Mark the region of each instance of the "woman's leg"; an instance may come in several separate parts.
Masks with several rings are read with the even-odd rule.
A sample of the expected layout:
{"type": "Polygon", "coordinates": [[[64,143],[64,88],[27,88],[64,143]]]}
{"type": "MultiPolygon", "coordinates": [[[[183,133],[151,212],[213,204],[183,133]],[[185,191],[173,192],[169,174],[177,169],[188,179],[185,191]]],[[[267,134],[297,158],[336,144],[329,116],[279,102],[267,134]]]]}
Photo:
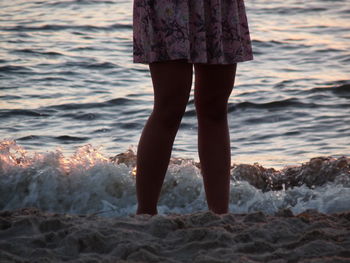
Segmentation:
{"type": "Polygon", "coordinates": [[[194,64],[195,70],[195,103],[198,121],[198,148],[201,165],[201,171],[203,176],[208,208],[214,212],[220,214],[228,212],[230,184],[230,166],[231,162],[230,141],[227,119],[227,102],[234,85],[237,64],[225,65],[194,64]]]}
{"type": "Polygon", "coordinates": [[[154,92],[154,105],[153,110],[144,128],[138,145],[137,156],[136,189],[137,193],[138,205],[137,214],[157,214],[157,204],[165,175],[170,159],[173,143],[188,101],[191,89],[193,70],[193,64],[185,62],[187,60],[174,60],[172,61],[150,63],[149,66],[153,84],[154,92]]]}

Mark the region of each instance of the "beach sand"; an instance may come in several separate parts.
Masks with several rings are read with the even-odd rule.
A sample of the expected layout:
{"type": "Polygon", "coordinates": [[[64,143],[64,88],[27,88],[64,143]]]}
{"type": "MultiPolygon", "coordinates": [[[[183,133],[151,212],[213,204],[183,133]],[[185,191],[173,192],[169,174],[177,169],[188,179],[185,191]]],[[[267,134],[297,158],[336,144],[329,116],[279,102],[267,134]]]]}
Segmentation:
{"type": "Polygon", "coordinates": [[[244,263],[257,262],[269,262],[273,263],[292,262],[350,262],[350,212],[331,214],[323,214],[312,210],[308,210],[298,215],[294,215],[290,210],[282,210],[272,216],[259,212],[247,214],[227,214],[219,216],[210,212],[202,212],[180,215],[175,214],[151,216],[144,215],[109,218],[96,215],[74,215],[43,212],[36,208],[24,208],[16,210],[0,212],[0,262],[58,262],[62,261],[75,262],[240,262],[244,263]]]}

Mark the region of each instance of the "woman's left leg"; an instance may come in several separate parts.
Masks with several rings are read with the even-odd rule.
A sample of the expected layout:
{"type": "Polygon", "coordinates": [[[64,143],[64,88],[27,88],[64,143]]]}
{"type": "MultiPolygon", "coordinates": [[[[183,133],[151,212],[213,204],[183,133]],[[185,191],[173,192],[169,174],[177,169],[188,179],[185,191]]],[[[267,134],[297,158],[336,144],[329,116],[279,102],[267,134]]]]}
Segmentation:
{"type": "Polygon", "coordinates": [[[231,159],[229,129],[227,119],[227,105],[228,99],[233,89],[237,64],[223,65],[199,64],[194,64],[195,72],[195,103],[198,121],[198,148],[201,165],[201,171],[203,176],[204,184],[209,210],[219,214],[228,213],[230,177],[230,169],[231,159]]]}

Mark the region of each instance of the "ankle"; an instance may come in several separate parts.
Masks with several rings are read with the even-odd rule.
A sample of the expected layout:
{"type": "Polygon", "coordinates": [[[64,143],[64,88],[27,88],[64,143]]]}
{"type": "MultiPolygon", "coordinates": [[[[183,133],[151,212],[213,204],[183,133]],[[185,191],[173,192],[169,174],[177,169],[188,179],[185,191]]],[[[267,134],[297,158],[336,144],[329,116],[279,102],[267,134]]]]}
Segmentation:
{"type": "Polygon", "coordinates": [[[152,209],[148,208],[144,208],[138,207],[136,214],[137,215],[146,214],[153,215],[151,216],[156,215],[158,214],[157,209],[158,208],[153,209],[155,208],[152,209]]]}

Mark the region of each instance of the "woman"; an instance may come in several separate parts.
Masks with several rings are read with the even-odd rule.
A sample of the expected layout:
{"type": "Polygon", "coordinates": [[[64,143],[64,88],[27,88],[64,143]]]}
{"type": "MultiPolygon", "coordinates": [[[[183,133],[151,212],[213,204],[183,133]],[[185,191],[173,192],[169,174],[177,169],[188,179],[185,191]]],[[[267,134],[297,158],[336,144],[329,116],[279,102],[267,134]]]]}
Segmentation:
{"type": "Polygon", "coordinates": [[[154,92],[154,105],[153,110],[144,128],[138,145],[137,158],[136,188],[138,204],[137,214],[157,214],[157,204],[164,179],[171,155],[173,143],[186,107],[190,94],[194,67],[195,74],[194,97],[198,123],[198,149],[208,208],[215,213],[219,214],[228,213],[230,182],[230,166],[231,162],[229,130],[227,120],[227,103],[234,85],[237,63],[253,59],[251,44],[245,8],[243,0],[134,0],[133,11],[133,63],[139,63],[148,64],[152,80],[154,92]]]}

